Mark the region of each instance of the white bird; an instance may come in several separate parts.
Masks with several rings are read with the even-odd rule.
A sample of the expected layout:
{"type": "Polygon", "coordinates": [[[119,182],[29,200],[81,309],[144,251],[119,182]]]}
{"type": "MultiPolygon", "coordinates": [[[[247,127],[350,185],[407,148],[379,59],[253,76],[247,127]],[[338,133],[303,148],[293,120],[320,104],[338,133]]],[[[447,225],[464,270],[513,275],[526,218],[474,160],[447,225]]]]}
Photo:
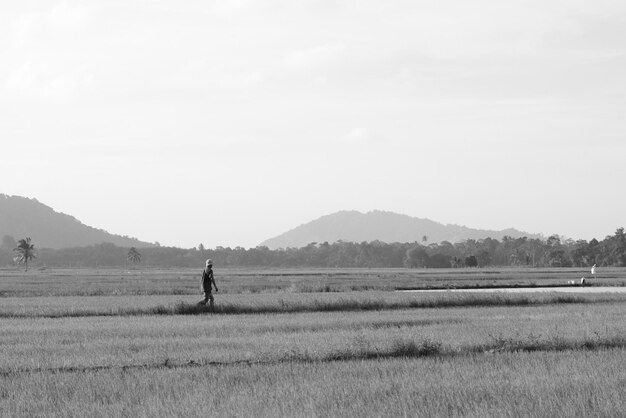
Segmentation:
{"type": "Polygon", "coordinates": [[[595,263],[591,268],[591,274],[594,274],[595,276],[596,265],[595,263]]]}

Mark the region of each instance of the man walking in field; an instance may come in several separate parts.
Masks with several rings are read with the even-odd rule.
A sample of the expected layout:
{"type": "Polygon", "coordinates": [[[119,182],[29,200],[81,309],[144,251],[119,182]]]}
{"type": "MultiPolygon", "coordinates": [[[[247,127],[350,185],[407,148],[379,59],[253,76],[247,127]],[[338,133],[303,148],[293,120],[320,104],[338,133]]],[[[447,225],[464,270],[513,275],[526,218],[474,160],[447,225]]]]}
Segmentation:
{"type": "Polygon", "coordinates": [[[206,302],[210,301],[210,306],[212,310],[214,307],[214,298],[212,294],[212,287],[215,287],[215,291],[218,292],[218,289],[215,283],[214,276],[212,268],[212,260],[208,259],[206,262],[206,266],[203,272],[201,282],[201,291],[204,292],[205,296],[204,300],[198,303],[206,306],[206,302]]]}

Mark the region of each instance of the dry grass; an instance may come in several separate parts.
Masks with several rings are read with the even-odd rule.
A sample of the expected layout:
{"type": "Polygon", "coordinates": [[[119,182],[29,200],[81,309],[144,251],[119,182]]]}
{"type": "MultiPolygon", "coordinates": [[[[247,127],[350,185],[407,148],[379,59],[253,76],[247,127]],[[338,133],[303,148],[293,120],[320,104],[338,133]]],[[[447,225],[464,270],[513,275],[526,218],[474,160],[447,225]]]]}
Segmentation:
{"type": "Polygon", "coordinates": [[[54,417],[113,416],[168,417],[223,416],[250,417],[263,416],[308,417],[312,416],[363,417],[425,416],[432,417],[467,416],[493,417],[514,416],[549,416],[554,417],[621,416],[626,408],[625,388],[626,372],[622,366],[626,360],[626,350],[612,350],[596,352],[543,353],[506,353],[493,356],[475,356],[460,358],[370,360],[326,363],[289,363],[266,365],[241,365],[186,369],[107,370],[77,373],[32,373],[0,377],[0,413],[7,416],[41,416],[54,417]]]}
{"type": "MultiPolygon", "coordinates": [[[[581,276],[590,276],[587,269],[526,269],[522,268],[456,269],[235,269],[215,268],[216,280],[222,293],[232,294],[247,293],[269,293],[280,292],[303,293],[337,292],[371,290],[392,290],[396,288],[414,288],[418,289],[541,286],[565,285],[569,280],[579,280],[581,276]]],[[[133,269],[129,270],[109,269],[75,269],[32,271],[0,270],[0,297],[71,296],[121,296],[144,295],[197,295],[202,266],[198,269],[133,269]]],[[[602,269],[597,283],[603,285],[626,286],[626,268],[602,269]]]]}
{"type": "Polygon", "coordinates": [[[509,294],[505,293],[441,293],[427,294],[380,292],[354,292],[307,294],[275,293],[270,294],[216,295],[216,307],[212,309],[197,303],[200,297],[162,296],[76,297],[12,298],[4,298],[0,310],[0,318],[31,318],[42,317],[53,318],[95,316],[189,315],[227,315],[317,312],[336,312],[393,310],[439,308],[498,306],[526,306],[558,304],[591,304],[621,301],[626,301],[626,294],[595,294],[581,295],[554,293],[509,294]]]}
{"type": "Polygon", "coordinates": [[[488,307],[426,308],[419,310],[332,312],[311,312],[288,314],[223,315],[107,317],[0,319],[0,340],[3,354],[0,358],[0,371],[56,369],[66,367],[89,368],[172,364],[176,365],[249,362],[318,361],[341,358],[393,357],[429,342],[439,346],[437,353],[446,354],[483,352],[487,351],[596,349],[621,346],[620,336],[626,335],[626,322],[622,302],[597,304],[578,304],[488,307]]]}
{"type": "Polygon", "coordinates": [[[201,296],[16,297],[0,299],[0,416],[45,416],[50,417],[117,416],[162,417],[179,416],[435,416],[621,416],[626,408],[626,368],[626,318],[625,295],[499,294],[447,294],[427,295],[380,292],[302,293],[287,291],[255,294],[217,294],[218,310],[213,315],[194,305],[201,296]]]}

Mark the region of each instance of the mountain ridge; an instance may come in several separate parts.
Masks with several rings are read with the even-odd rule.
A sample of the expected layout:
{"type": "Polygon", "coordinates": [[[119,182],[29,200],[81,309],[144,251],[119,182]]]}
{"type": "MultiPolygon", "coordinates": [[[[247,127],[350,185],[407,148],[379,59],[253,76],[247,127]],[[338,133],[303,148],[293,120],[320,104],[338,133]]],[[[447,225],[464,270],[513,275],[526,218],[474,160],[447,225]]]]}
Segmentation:
{"type": "Polygon", "coordinates": [[[125,247],[137,247],[142,248],[155,246],[155,244],[142,241],[135,238],[113,234],[84,224],[72,216],[59,212],[33,198],[0,194],[0,237],[10,236],[17,240],[28,236],[38,248],[51,248],[55,249],[87,246],[106,242],[125,247]]]}
{"type": "Polygon", "coordinates": [[[263,241],[260,245],[271,249],[286,248],[297,248],[305,246],[312,242],[335,242],[340,240],[358,242],[379,240],[385,242],[424,242],[423,237],[427,238],[426,243],[448,241],[453,243],[469,239],[477,239],[488,238],[501,239],[505,236],[516,238],[525,236],[531,238],[544,238],[539,234],[530,234],[510,227],[499,231],[495,230],[474,229],[459,225],[438,223],[429,219],[414,217],[387,211],[375,210],[364,213],[353,210],[345,210],[326,215],[302,225],[296,227],[284,233],[263,241]]]}
{"type": "MultiPolygon", "coordinates": [[[[271,249],[303,247],[313,242],[317,243],[342,241],[360,242],[367,241],[432,243],[446,241],[454,243],[470,239],[513,237],[545,238],[539,234],[531,234],[511,228],[498,231],[469,228],[461,225],[439,223],[425,218],[413,217],[388,211],[375,210],[364,213],[354,210],[343,210],[319,218],[296,227],[286,232],[264,241],[260,245],[271,249]]],[[[153,247],[157,245],[126,236],[114,234],[84,224],[72,216],[59,212],[33,198],[0,194],[0,237],[10,236],[16,239],[30,237],[38,248],[51,248],[55,249],[88,246],[107,242],[122,247],[153,247]]]]}

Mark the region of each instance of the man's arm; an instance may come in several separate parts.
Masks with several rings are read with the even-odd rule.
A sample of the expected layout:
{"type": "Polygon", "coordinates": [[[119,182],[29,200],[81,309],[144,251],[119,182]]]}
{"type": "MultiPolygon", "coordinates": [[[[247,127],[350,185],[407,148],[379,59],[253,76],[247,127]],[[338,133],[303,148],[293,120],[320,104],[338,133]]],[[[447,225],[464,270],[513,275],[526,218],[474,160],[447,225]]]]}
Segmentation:
{"type": "Polygon", "coordinates": [[[218,289],[214,279],[214,275],[215,274],[211,273],[211,281],[213,285],[215,288],[216,292],[218,292],[218,289]]]}

